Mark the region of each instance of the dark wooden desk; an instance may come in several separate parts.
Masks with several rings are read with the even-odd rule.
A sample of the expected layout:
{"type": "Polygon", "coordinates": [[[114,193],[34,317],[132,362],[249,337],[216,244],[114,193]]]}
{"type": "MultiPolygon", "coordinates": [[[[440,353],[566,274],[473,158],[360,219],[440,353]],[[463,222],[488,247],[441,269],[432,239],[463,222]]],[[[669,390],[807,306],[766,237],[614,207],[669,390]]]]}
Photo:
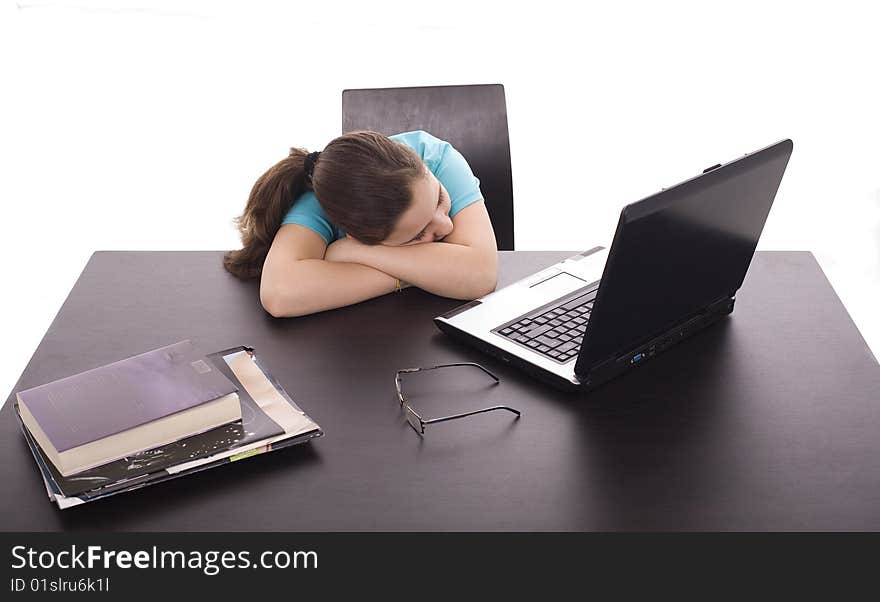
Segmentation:
{"type": "MultiPolygon", "coordinates": [[[[259,307],[257,283],[240,283],[221,269],[221,252],[98,252],[92,257],[16,385],[13,392],[190,337],[208,351],[249,343],[295,398],[324,428],[327,436],[311,443],[61,512],[50,503],[13,414],[10,395],[0,415],[0,530],[253,530],[257,531],[368,530],[880,530],[880,368],[811,254],[804,252],[763,252],[756,255],[732,317],[588,396],[559,393],[443,337],[430,320],[458,303],[411,289],[352,307],[298,319],[274,319],[259,307]],[[524,412],[519,422],[493,413],[431,427],[423,441],[404,422],[393,388],[396,368],[463,360],[480,361],[501,376],[500,386],[451,396],[454,404],[510,403],[524,412]]],[[[500,281],[507,283],[569,255],[562,252],[502,252],[500,281]]],[[[425,411],[437,416],[444,408],[436,403],[425,411]]]]}

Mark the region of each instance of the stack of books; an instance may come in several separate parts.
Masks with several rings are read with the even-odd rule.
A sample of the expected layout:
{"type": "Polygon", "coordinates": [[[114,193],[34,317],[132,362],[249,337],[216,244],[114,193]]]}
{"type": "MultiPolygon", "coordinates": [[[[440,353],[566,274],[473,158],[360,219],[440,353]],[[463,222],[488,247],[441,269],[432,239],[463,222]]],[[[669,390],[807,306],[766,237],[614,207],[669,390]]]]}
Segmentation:
{"type": "Polygon", "coordinates": [[[33,388],[17,392],[15,406],[23,432],[44,480],[49,498],[61,508],[66,508],[309,440],[324,434],[320,427],[304,413],[258,360],[253,348],[242,346],[202,355],[189,339],[33,388]]]}

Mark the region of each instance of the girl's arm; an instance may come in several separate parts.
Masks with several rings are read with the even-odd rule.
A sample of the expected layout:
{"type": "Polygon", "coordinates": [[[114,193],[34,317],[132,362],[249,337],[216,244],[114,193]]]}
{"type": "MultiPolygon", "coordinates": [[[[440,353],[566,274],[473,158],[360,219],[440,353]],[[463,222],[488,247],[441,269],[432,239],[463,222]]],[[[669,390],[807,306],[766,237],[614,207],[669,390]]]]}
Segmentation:
{"type": "Polygon", "coordinates": [[[324,260],[327,245],[322,237],[309,228],[296,224],[285,224],[276,233],[263,267],[260,286],[260,300],[265,310],[275,317],[287,317],[300,316],[352,304],[397,290],[397,279],[372,267],[355,263],[338,263],[324,260]]]}
{"type": "Polygon", "coordinates": [[[344,262],[364,265],[386,274],[392,274],[401,280],[438,295],[459,299],[474,299],[487,294],[495,288],[497,281],[497,248],[493,229],[483,200],[466,207],[453,217],[453,231],[444,241],[395,247],[380,245],[364,245],[349,237],[335,242],[328,248],[326,259],[331,263],[344,262]]]}

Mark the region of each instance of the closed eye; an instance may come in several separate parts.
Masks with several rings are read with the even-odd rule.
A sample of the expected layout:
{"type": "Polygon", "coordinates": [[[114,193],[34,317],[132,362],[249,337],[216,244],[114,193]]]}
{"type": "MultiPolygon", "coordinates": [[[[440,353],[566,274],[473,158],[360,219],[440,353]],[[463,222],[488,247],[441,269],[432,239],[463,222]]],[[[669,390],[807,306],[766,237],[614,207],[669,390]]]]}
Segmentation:
{"type": "MultiPolygon", "coordinates": [[[[427,232],[427,226],[416,236],[410,242],[419,240],[423,239],[427,232]]],[[[441,206],[443,199],[442,187],[441,187],[438,195],[437,208],[441,206]]]]}
{"type": "MultiPolygon", "coordinates": [[[[427,225],[421,232],[404,244],[409,244],[423,239],[427,233],[427,225]]],[[[442,184],[438,188],[438,196],[436,208],[440,208],[443,203],[444,199],[444,190],[442,184]]]]}

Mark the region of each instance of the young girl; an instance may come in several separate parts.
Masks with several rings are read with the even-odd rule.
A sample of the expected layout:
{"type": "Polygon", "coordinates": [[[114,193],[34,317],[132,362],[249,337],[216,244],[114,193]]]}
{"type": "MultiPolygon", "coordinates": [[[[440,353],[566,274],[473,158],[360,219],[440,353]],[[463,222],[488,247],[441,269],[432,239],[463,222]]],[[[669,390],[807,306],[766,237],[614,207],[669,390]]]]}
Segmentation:
{"type": "Polygon", "coordinates": [[[345,134],[331,141],[323,151],[311,153],[295,148],[256,181],[242,215],[236,219],[244,248],[224,255],[224,267],[238,278],[260,278],[260,299],[265,310],[275,317],[299,316],[359,302],[403,288],[407,283],[439,295],[459,299],[474,299],[495,290],[497,271],[497,250],[494,233],[476,179],[463,156],[450,145],[421,130],[387,137],[376,132],[362,131],[345,134]]]}

